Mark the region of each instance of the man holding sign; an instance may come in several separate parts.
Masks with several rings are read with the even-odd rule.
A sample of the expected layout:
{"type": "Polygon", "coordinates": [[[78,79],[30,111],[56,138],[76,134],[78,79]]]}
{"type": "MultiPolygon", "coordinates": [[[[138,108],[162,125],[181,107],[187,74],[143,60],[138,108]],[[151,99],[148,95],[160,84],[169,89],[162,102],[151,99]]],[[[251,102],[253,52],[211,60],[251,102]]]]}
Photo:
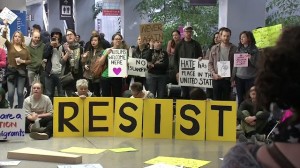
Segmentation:
{"type": "MultiPolygon", "coordinates": [[[[184,39],[178,43],[178,44],[175,49],[174,60],[174,67],[177,73],[176,75],[178,79],[179,73],[179,68],[180,58],[187,58],[202,59],[203,57],[202,49],[200,43],[199,43],[193,39],[192,40],[193,30],[192,26],[188,25],[184,27],[184,39]]],[[[185,99],[189,99],[189,94],[191,87],[182,86],[181,89],[181,97],[185,99]]]]}
{"type": "Polygon", "coordinates": [[[230,73],[232,69],[233,65],[233,61],[234,53],[236,52],[237,48],[236,46],[231,43],[230,42],[231,30],[227,28],[224,28],[220,33],[221,39],[221,43],[218,44],[212,47],[211,50],[209,57],[209,63],[208,67],[213,76],[213,100],[230,100],[231,87],[230,78],[230,73]]]}
{"type": "Polygon", "coordinates": [[[232,74],[231,78],[232,84],[232,86],[236,85],[238,98],[238,105],[240,105],[242,101],[243,102],[245,94],[247,93],[254,84],[254,81],[256,76],[257,70],[257,66],[256,66],[259,54],[258,50],[256,46],[256,42],[253,35],[250,31],[243,31],[240,35],[240,42],[237,50],[237,54],[234,54],[234,65],[232,74]]]}

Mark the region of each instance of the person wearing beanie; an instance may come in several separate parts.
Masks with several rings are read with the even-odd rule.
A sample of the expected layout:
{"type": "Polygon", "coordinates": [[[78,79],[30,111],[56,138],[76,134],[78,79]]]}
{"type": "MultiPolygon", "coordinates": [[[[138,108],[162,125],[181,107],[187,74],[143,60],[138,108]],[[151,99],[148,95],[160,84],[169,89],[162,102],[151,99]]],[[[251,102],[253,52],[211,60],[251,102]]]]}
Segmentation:
{"type": "Polygon", "coordinates": [[[43,57],[45,65],[45,74],[46,72],[45,79],[45,93],[51,100],[53,103],[53,99],[55,91],[55,86],[57,89],[59,98],[64,96],[64,92],[61,85],[59,77],[60,77],[62,68],[60,61],[62,54],[62,44],[61,46],[62,35],[61,30],[58,28],[53,28],[51,31],[51,40],[45,46],[43,57]]]}

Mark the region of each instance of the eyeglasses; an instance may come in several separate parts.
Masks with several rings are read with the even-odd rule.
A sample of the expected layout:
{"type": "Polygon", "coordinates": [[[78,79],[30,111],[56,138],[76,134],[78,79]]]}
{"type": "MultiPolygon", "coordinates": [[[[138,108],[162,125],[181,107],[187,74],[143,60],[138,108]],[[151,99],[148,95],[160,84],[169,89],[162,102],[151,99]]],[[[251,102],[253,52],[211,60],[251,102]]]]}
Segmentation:
{"type": "Polygon", "coordinates": [[[71,36],[75,34],[69,33],[71,34],[66,34],[66,36],[71,36]]]}
{"type": "Polygon", "coordinates": [[[123,40],[120,38],[116,38],[113,40],[123,40]]]}

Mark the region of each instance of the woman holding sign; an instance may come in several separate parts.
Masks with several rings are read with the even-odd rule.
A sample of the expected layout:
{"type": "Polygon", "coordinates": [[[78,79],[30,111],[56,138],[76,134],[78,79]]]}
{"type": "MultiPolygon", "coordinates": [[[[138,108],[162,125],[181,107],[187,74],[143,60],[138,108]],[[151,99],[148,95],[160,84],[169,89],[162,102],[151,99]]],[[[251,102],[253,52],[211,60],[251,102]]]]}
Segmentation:
{"type": "Polygon", "coordinates": [[[156,41],[151,40],[150,43],[150,51],[147,57],[148,67],[148,73],[146,76],[147,84],[149,87],[149,91],[155,95],[159,98],[164,98],[166,94],[167,75],[168,65],[169,65],[168,54],[167,52],[162,50],[162,45],[161,41],[156,40],[156,41]]]}
{"type": "MultiPolygon", "coordinates": [[[[102,56],[101,57],[100,62],[101,66],[107,64],[106,68],[103,72],[101,78],[102,92],[102,96],[105,97],[112,97],[110,96],[117,97],[121,97],[122,93],[122,77],[113,77],[111,76],[116,76],[121,74],[123,70],[121,67],[123,65],[124,58],[123,60],[124,53],[126,53],[126,57],[125,59],[127,59],[127,51],[125,45],[122,43],[123,39],[122,35],[118,33],[117,33],[112,36],[112,48],[109,48],[104,51],[102,56]],[[113,64],[115,65],[119,65],[120,67],[115,67],[112,72],[116,74],[111,74],[110,75],[109,70],[113,64]],[[110,60],[110,65],[109,63],[110,60]]],[[[125,66],[127,67],[127,63],[125,66]]]]}
{"type": "MultiPolygon", "coordinates": [[[[8,98],[10,105],[11,109],[13,107],[14,103],[14,99],[15,87],[17,87],[18,103],[18,108],[22,108],[23,107],[24,95],[23,95],[26,78],[27,77],[26,66],[27,65],[31,63],[31,58],[29,52],[26,47],[24,37],[22,33],[23,32],[17,31],[13,33],[12,43],[7,40],[6,40],[5,45],[7,47],[7,51],[8,65],[6,74],[7,78],[8,94],[8,98]]],[[[7,38],[7,22],[6,20],[4,21],[5,27],[2,35],[5,39],[7,38]]]]}
{"type": "Polygon", "coordinates": [[[237,51],[238,54],[235,54],[234,63],[235,61],[234,67],[232,73],[231,82],[232,80],[232,87],[236,84],[238,99],[238,105],[240,105],[243,101],[246,94],[254,84],[254,80],[256,76],[257,70],[257,66],[256,66],[258,58],[259,53],[257,48],[255,44],[256,44],[256,42],[252,33],[253,32],[247,31],[243,31],[240,35],[240,42],[237,51]],[[238,56],[242,56],[238,58],[242,58],[245,57],[246,62],[243,63],[238,60],[244,60],[235,58],[238,56]]]}

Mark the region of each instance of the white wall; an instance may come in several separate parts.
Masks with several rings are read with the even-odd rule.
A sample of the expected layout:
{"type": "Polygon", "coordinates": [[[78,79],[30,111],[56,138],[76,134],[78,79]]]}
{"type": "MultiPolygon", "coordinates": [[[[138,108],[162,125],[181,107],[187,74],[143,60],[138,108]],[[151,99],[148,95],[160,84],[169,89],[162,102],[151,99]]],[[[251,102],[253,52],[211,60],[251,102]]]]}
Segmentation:
{"type": "Polygon", "coordinates": [[[26,1],[24,0],[0,0],[0,8],[3,9],[5,7],[10,8],[8,9],[15,10],[26,11],[26,1]]]}

